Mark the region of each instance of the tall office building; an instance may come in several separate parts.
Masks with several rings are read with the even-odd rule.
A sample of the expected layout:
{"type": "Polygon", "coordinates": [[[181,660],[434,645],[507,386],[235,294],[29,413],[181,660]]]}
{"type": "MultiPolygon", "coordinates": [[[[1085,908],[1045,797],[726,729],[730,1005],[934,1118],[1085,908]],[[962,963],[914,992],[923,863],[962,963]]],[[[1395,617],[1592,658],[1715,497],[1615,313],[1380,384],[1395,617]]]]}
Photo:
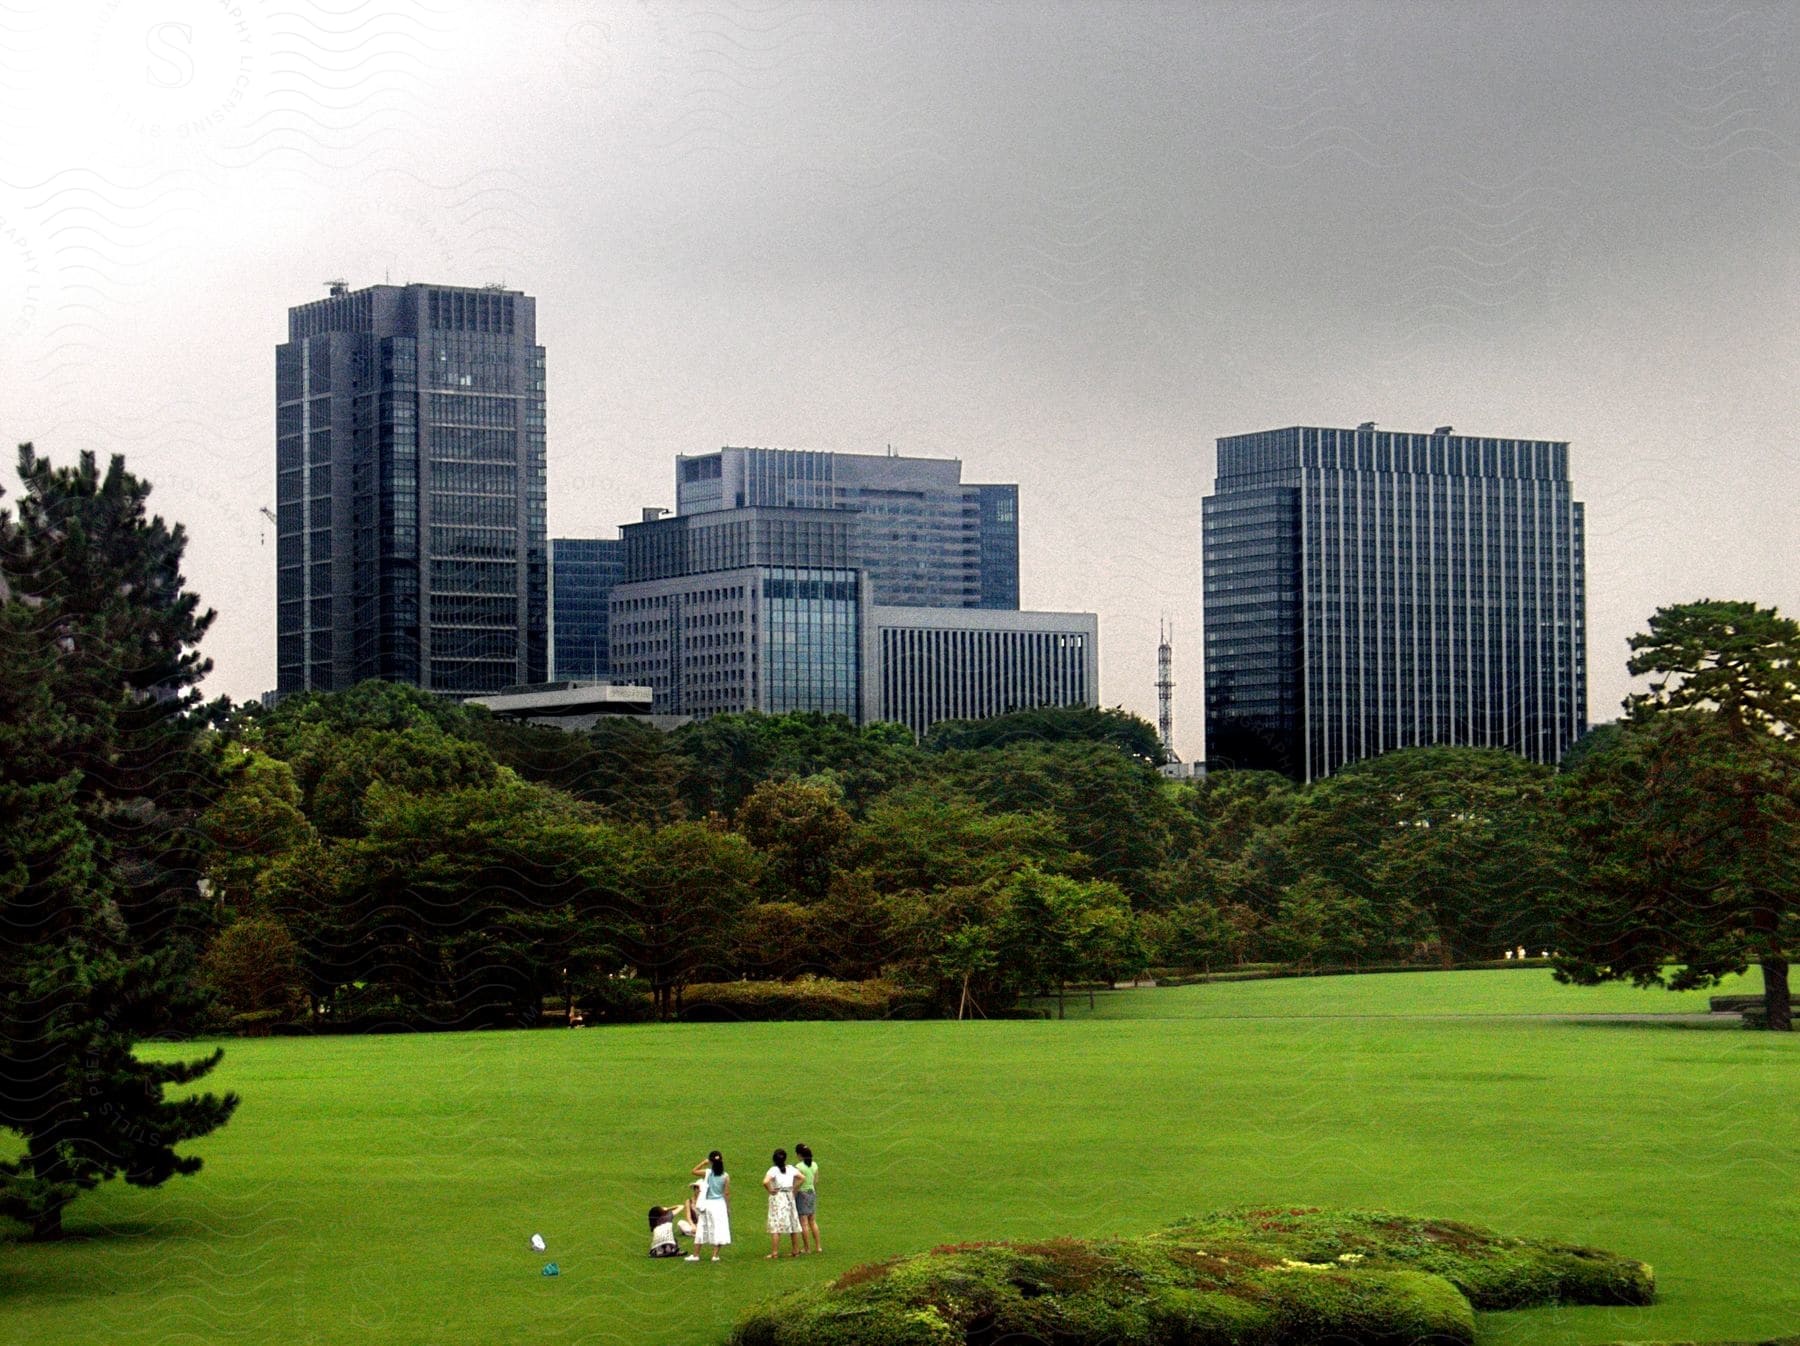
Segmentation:
{"type": "Polygon", "coordinates": [[[1572,498],[1566,442],[1461,436],[1447,426],[1428,434],[1379,431],[1369,422],[1354,430],[1296,427],[1219,439],[1215,491],[1203,504],[1207,759],[1215,765],[1276,770],[1302,781],[1320,778],[1351,762],[1400,748],[1437,744],[1497,747],[1551,763],[1587,728],[1583,506],[1572,498]]]}
{"type": "Polygon", "coordinates": [[[964,484],[959,460],[756,448],[726,447],[715,453],[677,458],[677,515],[750,507],[788,507],[849,510],[858,513],[855,563],[868,573],[876,603],[931,607],[1013,609],[1019,606],[1017,485],[964,484]]]}
{"type": "Polygon", "coordinates": [[[340,689],[367,678],[388,678],[459,697],[544,680],[546,673],[545,418],[544,349],[535,343],[535,300],[516,291],[430,285],[376,286],[354,292],[335,282],[328,298],[289,309],[289,340],[277,348],[278,693],[340,689]]]}
{"type": "Polygon", "coordinates": [[[550,540],[549,615],[550,673],[551,680],[604,680],[610,677],[608,630],[610,592],[624,577],[624,543],[622,539],[556,538],[550,540]]]}

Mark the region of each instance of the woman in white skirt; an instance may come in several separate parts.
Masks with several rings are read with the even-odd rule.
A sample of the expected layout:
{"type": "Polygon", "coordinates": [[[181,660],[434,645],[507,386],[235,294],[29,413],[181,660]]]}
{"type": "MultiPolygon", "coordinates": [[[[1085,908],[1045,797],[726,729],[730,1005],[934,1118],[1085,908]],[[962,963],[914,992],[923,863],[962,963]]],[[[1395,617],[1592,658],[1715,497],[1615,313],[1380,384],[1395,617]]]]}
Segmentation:
{"type": "Polygon", "coordinates": [[[790,1237],[790,1255],[799,1256],[796,1240],[801,1232],[794,1199],[796,1184],[802,1181],[798,1170],[788,1165],[786,1151],[778,1148],[772,1156],[772,1165],[765,1174],[764,1185],[769,1194],[767,1227],[771,1240],[769,1259],[778,1259],[778,1240],[782,1233],[790,1237]]]}
{"type": "Polygon", "coordinates": [[[709,1245],[712,1249],[711,1262],[720,1262],[719,1249],[731,1242],[728,1208],[730,1190],[728,1177],[720,1151],[715,1150],[691,1171],[700,1181],[696,1183],[695,1252],[687,1257],[687,1261],[700,1261],[699,1248],[709,1245]]]}

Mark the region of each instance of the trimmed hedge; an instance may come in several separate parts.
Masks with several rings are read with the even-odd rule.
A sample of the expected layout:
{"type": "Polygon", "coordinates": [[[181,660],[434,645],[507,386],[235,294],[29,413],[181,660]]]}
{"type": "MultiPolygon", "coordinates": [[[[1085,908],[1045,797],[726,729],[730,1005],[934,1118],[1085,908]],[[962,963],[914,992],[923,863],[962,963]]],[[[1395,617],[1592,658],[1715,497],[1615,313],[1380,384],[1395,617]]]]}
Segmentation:
{"type": "Polygon", "coordinates": [[[1304,968],[1288,965],[1245,965],[1215,972],[1205,972],[1192,969],[1151,969],[1149,974],[1160,987],[1175,987],[1206,983],[1330,976],[1368,975],[1398,973],[1546,968],[1554,966],[1554,959],[1530,957],[1524,959],[1463,962],[1446,969],[1440,964],[1378,963],[1355,966],[1332,965],[1304,968]]]}
{"type": "Polygon", "coordinates": [[[844,981],[808,976],[785,982],[749,981],[689,985],[683,992],[679,1019],[684,1022],[733,1022],[787,1020],[856,1020],[917,1019],[935,1016],[935,1003],[929,995],[884,980],[844,981]]]}
{"type": "Polygon", "coordinates": [[[1645,1303],[1651,1294],[1650,1268],[1609,1254],[1538,1240],[1510,1239],[1472,1226],[1372,1213],[1259,1207],[1185,1220],[1157,1234],[1139,1238],[947,1245],[927,1253],[856,1267],[829,1284],[755,1305],[741,1316],[728,1338],[732,1346],[989,1346],[1011,1340],[1053,1342],[1060,1346],[1281,1346],[1326,1339],[1343,1346],[1392,1346],[1400,1342],[1471,1346],[1476,1310],[1536,1303],[1645,1303]]]}

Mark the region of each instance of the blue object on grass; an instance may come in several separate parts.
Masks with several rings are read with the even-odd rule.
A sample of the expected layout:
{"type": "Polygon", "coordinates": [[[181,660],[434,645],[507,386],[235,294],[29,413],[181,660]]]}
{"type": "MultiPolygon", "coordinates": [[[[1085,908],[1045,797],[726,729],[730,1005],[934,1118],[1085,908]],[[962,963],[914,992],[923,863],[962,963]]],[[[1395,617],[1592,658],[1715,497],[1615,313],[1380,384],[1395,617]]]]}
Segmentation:
{"type": "Polygon", "coordinates": [[[541,1274],[547,1277],[554,1277],[560,1275],[560,1270],[557,1262],[550,1262],[545,1265],[541,1274]]]}

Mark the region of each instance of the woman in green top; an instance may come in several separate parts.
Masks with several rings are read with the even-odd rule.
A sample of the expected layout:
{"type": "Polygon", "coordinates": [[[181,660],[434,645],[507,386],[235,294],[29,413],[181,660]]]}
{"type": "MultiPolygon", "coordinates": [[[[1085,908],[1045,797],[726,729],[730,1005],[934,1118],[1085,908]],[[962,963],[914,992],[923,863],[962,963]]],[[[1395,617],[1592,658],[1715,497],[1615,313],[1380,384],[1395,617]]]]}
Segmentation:
{"type": "Polygon", "coordinates": [[[801,1229],[802,1249],[810,1238],[812,1253],[822,1253],[816,1217],[816,1191],[818,1167],[809,1146],[803,1143],[796,1143],[795,1148],[796,1161],[793,1166],[802,1176],[804,1183],[795,1190],[795,1203],[801,1229]]]}

